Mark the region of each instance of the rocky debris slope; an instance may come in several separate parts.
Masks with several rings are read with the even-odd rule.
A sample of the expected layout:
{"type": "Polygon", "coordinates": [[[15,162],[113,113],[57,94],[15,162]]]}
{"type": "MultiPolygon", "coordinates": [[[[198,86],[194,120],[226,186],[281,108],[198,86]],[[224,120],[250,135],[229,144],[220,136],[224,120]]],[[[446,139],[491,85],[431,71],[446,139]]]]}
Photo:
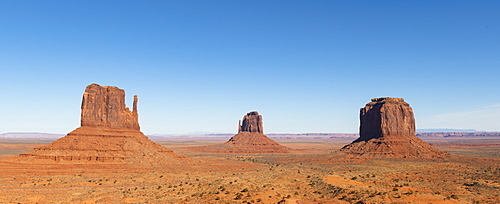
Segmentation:
{"type": "Polygon", "coordinates": [[[196,148],[195,150],[207,152],[220,153],[287,153],[289,150],[289,148],[283,146],[274,141],[263,134],[263,126],[262,117],[257,111],[253,111],[244,116],[242,121],[239,121],[238,130],[238,134],[229,139],[226,143],[215,145],[205,146],[196,148]]]}
{"type": "Polygon", "coordinates": [[[360,111],[360,137],[356,140],[342,148],[341,151],[351,154],[360,156],[377,157],[384,157],[405,158],[409,157],[428,158],[441,157],[448,154],[439,150],[416,137],[415,128],[415,121],[412,108],[401,98],[395,98],[385,97],[383,98],[375,98],[363,108],[360,111]]]}
{"type": "Polygon", "coordinates": [[[151,165],[171,164],[178,161],[188,159],[183,156],[177,155],[170,150],[148,139],[139,129],[137,106],[137,96],[134,96],[134,100],[133,111],[129,111],[124,102],[125,92],[117,87],[103,86],[93,84],[86,87],[82,103],[81,126],[69,133],[64,137],[57,140],[50,144],[35,148],[30,152],[20,155],[16,158],[12,158],[13,161],[32,163],[45,163],[49,162],[64,163],[109,163],[151,165]]]}

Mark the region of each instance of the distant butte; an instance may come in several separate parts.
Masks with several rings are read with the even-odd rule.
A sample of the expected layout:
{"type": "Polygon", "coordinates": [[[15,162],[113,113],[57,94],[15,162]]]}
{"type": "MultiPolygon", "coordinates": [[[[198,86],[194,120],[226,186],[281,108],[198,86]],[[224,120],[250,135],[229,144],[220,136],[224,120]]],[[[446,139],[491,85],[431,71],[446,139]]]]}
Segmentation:
{"type": "Polygon", "coordinates": [[[205,146],[196,149],[205,152],[222,153],[289,153],[289,148],[283,146],[274,141],[263,134],[263,122],[262,117],[257,111],[253,111],[248,113],[244,116],[242,121],[239,121],[238,128],[238,134],[237,134],[231,138],[227,142],[222,144],[205,146]]]}
{"type": "Polygon", "coordinates": [[[101,86],[97,84],[92,84],[87,86],[83,95],[81,118],[81,126],[69,133],[64,137],[57,140],[50,144],[35,148],[30,152],[20,155],[12,160],[24,163],[101,163],[147,165],[169,164],[187,159],[183,156],[177,155],[170,150],[148,139],[140,130],[137,106],[138,98],[134,95],[133,109],[131,112],[125,105],[125,94],[124,90],[110,86],[101,86]]]}
{"type": "Polygon", "coordinates": [[[386,97],[382,98],[375,98],[363,108],[360,109],[360,137],[356,140],[342,148],[341,151],[346,153],[360,156],[375,157],[409,158],[413,157],[422,158],[432,158],[441,157],[448,154],[428,144],[422,140],[416,137],[414,116],[412,108],[401,98],[395,98],[386,97]]]}

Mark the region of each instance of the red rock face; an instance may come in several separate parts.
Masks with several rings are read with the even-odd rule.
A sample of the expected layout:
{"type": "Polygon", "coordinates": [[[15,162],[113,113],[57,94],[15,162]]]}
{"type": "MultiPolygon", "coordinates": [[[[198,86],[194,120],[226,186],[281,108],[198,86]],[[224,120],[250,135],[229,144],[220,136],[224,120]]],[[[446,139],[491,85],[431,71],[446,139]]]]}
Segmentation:
{"type": "Polygon", "coordinates": [[[248,113],[243,118],[243,123],[238,125],[238,133],[225,143],[221,144],[193,148],[194,150],[207,152],[220,153],[285,153],[289,152],[289,148],[283,146],[274,141],[263,134],[262,116],[256,111],[248,113]]]}
{"type": "Polygon", "coordinates": [[[263,133],[263,129],[262,116],[257,113],[259,112],[255,111],[253,111],[248,113],[243,117],[243,121],[241,125],[240,124],[239,133],[240,131],[247,132],[254,132],[263,133]]]}
{"type": "Polygon", "coordinates": [[[138,121],[137,103],[138,99],[136,95],[134,98],[133,111],[130,111],[125,105],[125,91],[116,87],[108,86],[101,86],[97,84],[93,84],[86,87],[82,102],[81,122],[81,126],[101,127],[118,128],[124,128],[138,130],[140,129],[138,121]]]}
{"type": "Polygon", "coordinates": [[[402,98],[377,98],[373,100],[360,110],[360,138],[356,141],[366,141],[373,138],[388,137],[415,137],[415,121],[412,109],[402,98]]]}
{"type": "Polygon", "coordinates": [[[64,137],[57,140],[50,144],[35,148],[31,151],[11,159],[16,162],[27,163],[70,163],[68,164],[89,163],[126,164],[153,166],[160,165],[179,165],[186,162],[187,158],[183,156],[177,155],[170,150],[148,139],[139,129],[137,107],[137,96],[134,97],[133,111],[129,111],[125,106],[124,100],[125,92],[117,87],[101,86],[95,84],[87,86],[84,94],[82,103],[81,126],[69,133],[64,137]]]}
{"type": "Polygon", "coordinates": [[[360,111],[360,137],[349,145],[344,146],[341,150],[347,153],[363,156],[376,157],[394,157],[398,158],[411,157],[439,157],[448,154],[428,144],[415,136],[415,121],[412,109],[402,98],[375,98],[363,108],[360,111]]]}

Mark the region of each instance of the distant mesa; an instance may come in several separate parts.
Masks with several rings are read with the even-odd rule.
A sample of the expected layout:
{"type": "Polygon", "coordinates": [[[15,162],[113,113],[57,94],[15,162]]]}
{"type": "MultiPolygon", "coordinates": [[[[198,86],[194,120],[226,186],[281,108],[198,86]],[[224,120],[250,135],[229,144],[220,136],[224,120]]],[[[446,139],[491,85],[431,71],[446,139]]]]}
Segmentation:
{"type": "Polygon", "coordinates": [[[62,134],[54,134],[48,133],[30,132],[7,132],[9,133],[4,133],[0,134],[0,138],[17,139],[37,139],[48,140],[57,139],[62,137],[66,135],[62,134]]]}
{"type": "Polygon", "coordinates": [[[412,108],[401,98],[383,97],[385,98],[375,98],[363,108],[360,111],[360,137],[356,140],[342,148],[341,151],[351,154],[360,156],[375,157],[410,158],[414,157],[421,158],[432,158],[444,156],[448,154],[428,144],[422,140],[416,137],[415,128],[415,121],[412,108]]]}
{"type": "Polygon", "coordinates": [[[417,131],[415,132],[420,133],[441,132],[483,132],[485,131],[480,131],[473,129],[449,129],[445,128],[443,129],[417,129],[417,131]]]}
{"type": "Polygon", "coordinates": [[[200,147],[197,147],[193,150],[216,153],[285,153],[289,152],[289,148],[283,146],[274,141],[263,134],[263,122],[262,117],[257,111],[253,111],[248,113],[244,116],[242,121],[239,121],[238,128],[238,134],[230,138],[227,142],[222,144],[212,145],[200,147]]]}
{"type": "Polygon", "coordinates": [[[92,84],[87,86],[83,97],[81,109],[81,126],[59,139],[50,144],[41,147],[35,148],[30,152],[21,155],[17,158],[11,160],[26,163],[45,163],[49,162],[64,163],[101,163],[134,164],[156,165],[169,163],[185,159],[184,156],[177,155],[170,150],[150,140],[140,131],[140,127],[138,121],[138,112],[137,108],[138,98],[134,95],[133,109],[131,112],[125,105],[125,94],[124,90],[110,86],[101,86],[97,84],[92,84]]]}

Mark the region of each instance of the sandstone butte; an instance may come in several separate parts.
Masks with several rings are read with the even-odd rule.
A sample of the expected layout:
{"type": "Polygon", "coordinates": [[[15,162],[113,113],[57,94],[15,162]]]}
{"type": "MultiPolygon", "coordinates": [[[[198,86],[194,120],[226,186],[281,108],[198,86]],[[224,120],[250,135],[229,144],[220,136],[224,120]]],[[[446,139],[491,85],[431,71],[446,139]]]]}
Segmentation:
{"type": "Polygon", "coordinates": [[[81,127],[74,130],[63,137],[47,145],[35,148],[31,151],[9,159],[14,162],[29,163],[62,163],[75,164],[82,163],[86,164],[91,163],[149,165],[154,165],[171,164],[188,158],[176,154],[172,151],[148,139],[140,130],[137,106],[138,98],[134,95],[133,110],[131,111],[125,105],[125,91],[116,87],[108,86],[101,86],[97,84],[92,84],[86,87],[83,97],[81,108],[81,127]]]}
{"type": "Polygon", "coordinates": [[[238,126],[238,133],[226,142],[222,144],[212,145],[200,147],[196,148],[196,150],[207,152],[218,153],[285,153],[289,152],[289,148],[283,146],[279,144],[273,140],[264,135],[263,130],[263,122],[262,117],[257,111],[253,111],[248,113],[244,116],[242,122],[240,119],[238,126]]]}
{"type": "Polygon", "coordinates": [[[360,109],[360,137],[351,143],[343,147],[340,151],[350,154],[359,156],[370,157],[410,158],[435,158],[444,156],[448,154],[436,148],[416,137],[415,119],[412,108],[401,98],[396,98],[384,97],[382,98],[375,98],[363,108],[360,109]]]}

